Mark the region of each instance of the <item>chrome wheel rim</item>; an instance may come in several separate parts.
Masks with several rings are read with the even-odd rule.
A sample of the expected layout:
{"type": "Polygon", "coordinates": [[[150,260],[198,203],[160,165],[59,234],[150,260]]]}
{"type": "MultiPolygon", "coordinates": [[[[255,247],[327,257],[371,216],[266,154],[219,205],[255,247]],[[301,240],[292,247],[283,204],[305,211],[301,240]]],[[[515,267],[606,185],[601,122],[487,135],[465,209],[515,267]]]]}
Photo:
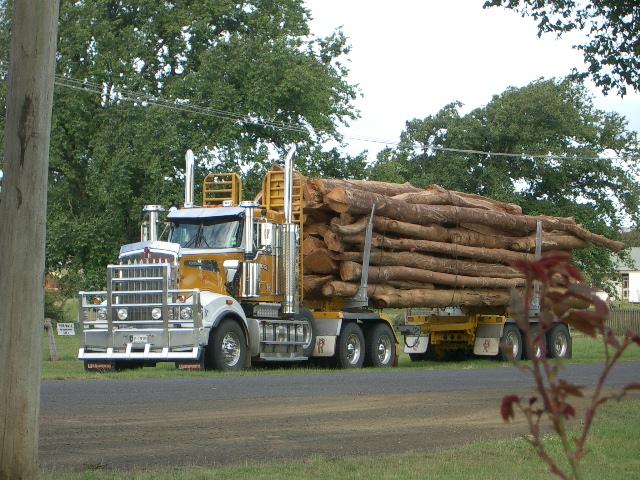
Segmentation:
{"type": "Polygon", "coordinates": [[[222,343],[222,350],[223,356],[225,363],[228,367],[234,367],[238,362],[240,358],[241,352],[239,337],[233,332],[228,332],[224,337],[222,343]]]}
{"type": "Polygon", "coordinates": [[[390,360],[391,356],[391,341],[387,335],[381,335],[378,340],[377,353],[380,364],[383,365],[387,364],[390,360]]]}
{"type": "Polygon", "coordinates": [[[555,352],[557,358],[561,358],[565,356],[568,348],[568,342],[567,338],[563,333],[559,333],[555,338],[555,352]]]}
{"type": "Polygon", "coordinates": [[[517,336],[515,332],[510,332],[505,339],[505,344],[510,348],[511,352],[511,353],[514,357],[517,355],[519,348],[519,344],[517,336]]]}
{"type": "Polygon", "coordinates": [[[356,334],[352,334],[347,337],[346,343],[346,356],[349,363],[353,365],[357,364],[360,358],[361,354],[361,344],[360,340],[356,334]]]}

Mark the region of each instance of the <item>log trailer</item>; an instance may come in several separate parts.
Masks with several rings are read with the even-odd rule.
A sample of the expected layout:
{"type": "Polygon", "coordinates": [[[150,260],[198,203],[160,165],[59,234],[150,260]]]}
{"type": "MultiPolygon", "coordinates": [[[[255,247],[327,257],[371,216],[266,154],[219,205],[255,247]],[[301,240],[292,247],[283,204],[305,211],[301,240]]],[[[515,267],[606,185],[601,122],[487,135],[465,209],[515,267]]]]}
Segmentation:
{"type": "MultiPolygon", "coordinates": [[[[504,310],[475,307],[473,308],[453,308],[427,315],[407,315],[405,325],[395,327],[396,331],[404,337],[404,353],[408,354],[412,361],[445,359],[451,356],[468,354],[472,353],[479,356],[496,356],[505,361],[510,360],[501,345],[507,346],[516,360],[530,359],[529,348],[521,331],[513,319],[509,318],[504,310]]],[[[550,331],[545,333],[544,352],[549,358],[563,359],[572,358],[572,340],[569,330],[565,323],[557,322],[550,331]]],[[[530,320],[534,333],[536,330],[537,316],[533,312],[530,320]]],[[[543,354],[541,350],[536,349],[535,355],[543,354]]]]}
{"type": "Polygon", "coordinates": [[[330,359],[340,368],[358,368],[364,365],[387,367],[397,365],[397,342],[389,317],[368,308],[366,274],[362,279],[360,290],[355,297],[311,301],[303,299],[301,242],[303,237],[302,177],[292,169],[295,147],[287,153],[284,171],[271,171],[264,177],[260,203],[242,200],[241,178],[234,174],[209,174],[204,181],[202,207],[193,204],[193,152],[187,152],[184,208],[171,210],[166,217],[171,229],[168,241],[157,240],[157,216],[162,207],[148,206],[149,221],[143,231],[143,241],[122,246],[118,264],[107,266],[107,291],[79,292],[80,359],[88,371],[105,371],[154,365],[158,362],[174,362],[179,369],[238,370],[249,366],[252,361],[300,361],[314,357],[330,359]]]}
{"type": "MultiPolygon", "coordinates": [[[[541,348],[530,349],[522,332],[513,319],[509,317],[505,307],[454,307],[456,308],[435,309],[428,315],[407,315],[404,325],[394,328],[404,339],[404,353],[408,354],[412,361],[445,359],[452,356],[470,354],[497,357],[505,361],[509,361],[508,349],[515,360],[530,359],[532,350],[534,355],[545,355],[550,358],[559,359],[572,358],[572,340],[568,326],[564,323],[558,321],[545,335],[541,348]]],[[[529,321],[534,337],[538,334],[538,320],[540,312],[540,298],[536,291],[529,312],[529,321]]],[[[541,256],[542,234],[542,224],[538,222],[536,235],[535,254],[537,259],[541,256]]]]}

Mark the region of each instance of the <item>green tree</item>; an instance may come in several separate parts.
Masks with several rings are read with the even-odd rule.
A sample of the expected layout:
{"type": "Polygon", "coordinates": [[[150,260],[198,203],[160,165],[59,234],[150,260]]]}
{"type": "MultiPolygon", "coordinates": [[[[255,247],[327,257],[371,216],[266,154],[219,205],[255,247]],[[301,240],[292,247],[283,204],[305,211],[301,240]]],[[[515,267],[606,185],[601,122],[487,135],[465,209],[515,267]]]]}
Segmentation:
{"type": "MultiPolygon", "coordinates": [[[[339,30],[327,38],[312,37],[308,29],[309,13],[300,0],[203,1],[178,0],[170,3],[154,0],[141,2],[100,0],[89,2],[61,2],[50,165],[47,260],[48,268],[63,273],[62,286],[70,292],[104,286],[104,265],[116,259],[119,246],[138,239],[144,204],[182,205],[184,154],[191,147],[199,161],[197,178],[202,178],[205,169],[240,172],[245,178],[247,197],[259,189],[259,175],[294,142],[316,170],[336,171],[335,152],[323,152],[318,146],[327,139],[342,141],[336,127],[359,116],[352,103],[358,90],[346,81],[348,71],[339,59],[349,51],[346,39],[339,30]]],[[[7,58],[12,2],[0,4],[0,59],[7,58]]],[[[349,174],[348,158],[339,167],[349,174]]],[[[307,166],[306,158],[300,158],[299,166],[307,166]]]]}
{"type": "Polygon", "coordinates": [[[586,71],[575,71],[578,78],[590,77],[605,94],[615,89],[622,97],[627,93],[627,86],[638,92],[640,84],[640,59],[639,55],[640,35],[640,5],[636,2],[625,0],[602,0],[587,2],[579,2],[563,0],[489,0],[484,3],[484,8],[499,6],[519,12],[523,16],[529,16],[538,22],[538,35],[545,33],[554,33],[561,37],[565,32],[580,31],[587,33],[586,42],[574,47],[582,52],[587,67],[586,71]]]}
{"type": "MultiPolygon", "coordinates": [[[[639,215],[640,187],[638,183],[637,144],[636,132],[627,132],[625,119],[616,113],[608,113],[594,108],[591,97],[581,83],[540,79],[522,88],[509,88],[500,95],[495,95],[490,103],[463,116],[459,112],[462,104],[452,103],[433,116],[409,121],[401,137],[401,144],[395,152],[384,152],[370,171],[370,179],[383,180],[390,170],[395,174],[394,180],[407,181],[422,188],[434,182],[450,189],[488,196],[498,200],[520,204],[525,214],[573,217],[591,231],[618,239],[621,227],[628,219],[637,224],[639,215]]],[[[593,283],[600,284],[605,275],[613,270],[609,251],[598,247],[576,253],[578,262],[593,283]]]]}

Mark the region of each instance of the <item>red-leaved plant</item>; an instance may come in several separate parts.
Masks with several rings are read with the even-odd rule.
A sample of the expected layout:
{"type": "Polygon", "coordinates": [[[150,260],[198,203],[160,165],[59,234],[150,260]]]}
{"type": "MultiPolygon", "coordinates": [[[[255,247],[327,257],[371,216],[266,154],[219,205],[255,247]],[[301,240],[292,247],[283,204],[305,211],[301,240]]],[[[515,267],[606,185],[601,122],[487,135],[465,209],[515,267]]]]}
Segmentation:
{"type": "MultiPolygon", "coordinates": [[[[534,448],[539,457],[548,465],[552,473],[563,479],[581,479],[579,464],[585,453],[585,444],[598,407],[611,400],[619,401],[629,390],[640,390],[640,384],[627,384],[619,392],[606,394],[603,390],[605,380],[614,365],[628,347],[634,343],[640,346],[640,336],[627,332],[623,339],[616,338],[606,324],[609,314],[607,304],[597,297],[594,289],[587,286],[579,270],[572,264],[573,258],[569,253],[556,251],[544,253],[539,260],[531,262],[519,261],[511,264],[525,274],[526,282],[525,289],[521,294],[513,293],[511,301],[511,315],[516,321],[522,333],[531,363],[520,363],[511,356],[512,363],[521,371],[533,376],[537,395],[526,399],[515,394],[502,398],[501,415],[505,422],[514,419],[517,408],[527,420],[530,434],[527,440],[534,448]],[[569,400],[585,397],[584,387],[572,384],[560,378],[559,373],[561,362],[547,359],[545,334],[553,329],[560,321],[590,337],[602,336],[605,348],[604,368],[589,400],[579,436],[571,441],[565,420],[576,415],[576,410],[569,400]],[[542,440],[541,423],[546,418],[559,439],[569,464],[570,472],[563,471],[548,453],[542,440]],[[530,309],[536,293],[536,282],[538,286],[540,313],[537,326],[530,324],[530,309]]],[[[504,350],[509,352],[509,346],[503,345],[504,350]]]]}

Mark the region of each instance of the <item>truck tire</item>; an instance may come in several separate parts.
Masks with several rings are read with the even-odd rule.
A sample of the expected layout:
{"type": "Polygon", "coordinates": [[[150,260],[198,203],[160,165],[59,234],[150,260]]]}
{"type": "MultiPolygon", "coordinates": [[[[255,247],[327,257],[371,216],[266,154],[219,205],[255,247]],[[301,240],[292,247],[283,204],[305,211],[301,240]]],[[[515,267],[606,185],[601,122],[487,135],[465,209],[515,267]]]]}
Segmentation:
{"type": "Polygon", "coordinates": [[[237,371],[243,369],[247,353],[247,346],[244,331],[238,323],[230,319],[225,319],[211,332],[209,344],[206,349],[207,358],[206,363],[209,367],[221,371],[237,371]]]}
{"type": "Polygon", "coordinates": [[[378,323],[367,329],[365,341],[365,365],[382,368],[390,367],[394,364],[396,355],[395,340],[395,336],[389,326],[384,323],[378,323]]]}
{"type": "Polygon", "coordinates": [[[547,333],[547,354],[549,358],[556,359],[567,359],[571,358],[571,340],[568,328],[563,324],[557,324],[551,331],[547,333]]]}
{"type": "MultiPolygon", "coordinates": [[[[525,338],[524,334],[521,332],[523,343],[522,356],[522,360],[533,360],[529,354],[529,347],[525,338]]],[[[546,354],[546,338],[541,347],[539,342],[537,343],[534,354],[536,358],[540,358],[544,354],[546,354]]],[[[534,343],[538,334],[538,325],[531,325],[531,331],[533,338],[534,343]]]]}
{"type": "Polygon", "coordinates": [[[355,322],[347,322],[343,327],[337,343],[336,356],[335,361],[338,368],[347,369],[354,369],[362,367],[364,360],[364,337],[361,329],[355,322]]]}
{"type": "Polygon", "coordinates": [[[521,333],[518,327],[513,324],[505,324],[500,342],[501,344],[500,350],[498,355],[501,360],[506,361],[511,361],[508,353],[504,351],[504,346],[511,349],[513,359],[517,361],[521,360],[523,347],[523,343],[521,333]]]}
{"type": "Polygon", "coordinates": [[[303,356],[308,358],[312,356],[315,347],[316,331],[316,326],[314,317],[310,309],[303,307],[299,308],[299,314],[294,317],[295,320],[301,321],[306,321],[307,325],[305,343],[303,347],[303,356]]]}

